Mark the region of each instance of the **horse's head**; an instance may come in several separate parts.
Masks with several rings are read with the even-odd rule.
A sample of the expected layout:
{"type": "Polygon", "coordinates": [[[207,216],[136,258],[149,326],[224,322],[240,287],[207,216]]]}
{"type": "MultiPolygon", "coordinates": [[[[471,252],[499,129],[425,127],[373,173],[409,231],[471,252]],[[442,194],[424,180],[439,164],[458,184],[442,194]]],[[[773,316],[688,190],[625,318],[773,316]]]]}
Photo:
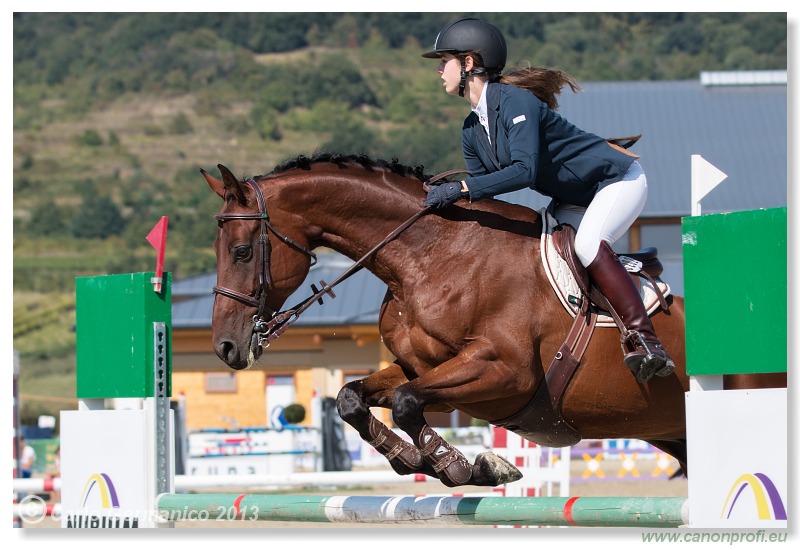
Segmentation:
{"type": "Polygon", "coordinates": [[[258,338],[266,329],[266,323],[303,280],[309,269],[313,253],[304,245],[280,232],[273,226],[269,216],[264,193],[254,180],[239,181],[225,166],[219,165],[222,181],[201,170],[210,188],[224,200],[222,208],[216,217],[219,227],[214,246],[217,258],[217,284],[213,289],[216,295],[212,317],[212,338],[215,352],[230,367],[238,370],[251,367],[263,352],[258,338]],[[280,246],[273,252],[268,233],[273,233],[289,246],[280,246]]]}

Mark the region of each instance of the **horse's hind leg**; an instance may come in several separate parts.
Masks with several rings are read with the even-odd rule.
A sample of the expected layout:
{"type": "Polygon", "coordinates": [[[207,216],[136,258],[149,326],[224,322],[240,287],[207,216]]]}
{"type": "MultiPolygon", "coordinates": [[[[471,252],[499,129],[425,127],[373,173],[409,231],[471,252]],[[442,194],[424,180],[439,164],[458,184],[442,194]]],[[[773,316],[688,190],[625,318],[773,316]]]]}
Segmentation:
{"type": "Polygon", "coordinates": [[[340,391],[337,397],[337,409],[342,419],[358,431],[361,437],[386,458],[396,473],[403,475],[422,472],[434,477],[438,477],[432,468],[423,460],[420,449],[401,438],[376,418],[369,410],[369,406],[380,406],[389,408],[391,404],[390,397],[391,391],[399,384],[407,382],[407,379],[398,365],[393,365],[366,378],[348,383],[340,391]]]}

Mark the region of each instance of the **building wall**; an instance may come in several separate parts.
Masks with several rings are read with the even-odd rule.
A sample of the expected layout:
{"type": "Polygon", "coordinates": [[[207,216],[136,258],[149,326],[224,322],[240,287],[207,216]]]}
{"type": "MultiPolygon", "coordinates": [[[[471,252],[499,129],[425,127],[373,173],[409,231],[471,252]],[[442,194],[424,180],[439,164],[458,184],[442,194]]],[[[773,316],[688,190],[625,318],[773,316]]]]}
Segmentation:
{"type": "Polygon", "coordinates": [[[232,427],[232,419],[239,427],[268,426],[267,412],[273,408],[266,401],[268,376],[289,375],[294,377],[295,401],[306,408],[306,418],[302,425],[311,424],[312,397],[336,397],[346,378],[364,376],[388,365],[387,352],[377,337],[365,336],[362,332],[337,329],[337,335],[297,330],[275,341],[251,370],[233,371],[220,361],[211,350],[210,330],[174,330],[173,335],[173,396],[183,395],[186,402],[186,430],[232,427]],[[217,393],[206,391],[206,376],[209,372],[236,378],[236,391],[232,393],[217,393]]]}
{"type": "Polygon", "coordinates": [[[233,427],[232,418],[239,427],[266,426],[265,386],[265,372],[248,370],[242,371],[219,372],[236,379],[235,393],[218,393],[206,391],[206,375],[211,371],[189,371],[173,372],[173,395],[184,395],[186,410],[186,429],[191,430],[233,427]]]}
{"type": "MultiPolygon", "coordinates": [[[[210,330],[175,330],[173,334],[173,395],[184,394],[186,401],[186,429],[229,428],[232,424],[225,417],[234,420],[239,427],[268,426],[267,412],[273,408],[267,401],[268,376],[294,376],[295,402],[306,407],[306,419],[300,425],[311,425],[312,397],[335,397],[345,382],[363,377],[391,365],[394,358],[377,336],[377,327],[373,327],[373,334],[361,327],[355,330],[349,327],[337,327],[328,332],[299,328],[287,333],[271,345],[251,370],[233,371],[218,359],[211,349],[210,330]],[[210,393],[206,391],[206,373],[227,373],[237,378],[236,393],[210,393]]],[[[426,413],[426,419],[433,426],[470,425],[471,418],[463,413],[453,416],[449,413],[426,413]]],[[[393,426],[391,411],[374,407],[371,412],[386,425],[393,426]]]]}

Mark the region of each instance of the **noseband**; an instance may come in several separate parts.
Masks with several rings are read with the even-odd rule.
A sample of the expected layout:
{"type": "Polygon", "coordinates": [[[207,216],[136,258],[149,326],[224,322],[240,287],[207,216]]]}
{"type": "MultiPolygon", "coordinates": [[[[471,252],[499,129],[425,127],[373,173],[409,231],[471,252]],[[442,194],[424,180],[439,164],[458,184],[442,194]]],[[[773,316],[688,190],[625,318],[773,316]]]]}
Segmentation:
{"type": "Polygon", "coordinates": [[[259,280],[257,289],[253,295],[246,294],[227,288],[219,286],[213,286],[213,292],[233,299],[249,306],[257,308],[257,313],[253,316],[254,332],[266,332],[266,326],[265,313],[271,318],[277,313],[266,305],[267,289],[273,285],[270,270],[270,259],[271,245],[268,232],[272,232],[280,240],[309,257],[313,266],[317,260],[316,254],[276,230],[270,221],[262,191],[253,179],[244,180],[254,191],[257,199],[258,213],[236,213],[218,214],[213,217],[221,224],[227,221],[236,220],[248,220],[260,222],[259,249],[259,280]]]}

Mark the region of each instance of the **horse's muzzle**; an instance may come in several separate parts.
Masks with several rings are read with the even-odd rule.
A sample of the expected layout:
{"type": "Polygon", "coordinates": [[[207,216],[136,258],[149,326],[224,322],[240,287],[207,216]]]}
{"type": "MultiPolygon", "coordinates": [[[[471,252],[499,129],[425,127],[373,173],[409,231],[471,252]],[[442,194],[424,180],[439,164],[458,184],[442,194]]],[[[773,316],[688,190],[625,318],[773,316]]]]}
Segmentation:
{"type": "Polygon", "coordinates": [[[262,349],[258,342],[258,333],[252,333],[247,346],[240,346],[236,343],[230,340],[224,340],[218,341],[215,345],[215,351],[218,357],[230,367],[235,370],[242,370],[249,369],[261,355],[262,349]]]}

